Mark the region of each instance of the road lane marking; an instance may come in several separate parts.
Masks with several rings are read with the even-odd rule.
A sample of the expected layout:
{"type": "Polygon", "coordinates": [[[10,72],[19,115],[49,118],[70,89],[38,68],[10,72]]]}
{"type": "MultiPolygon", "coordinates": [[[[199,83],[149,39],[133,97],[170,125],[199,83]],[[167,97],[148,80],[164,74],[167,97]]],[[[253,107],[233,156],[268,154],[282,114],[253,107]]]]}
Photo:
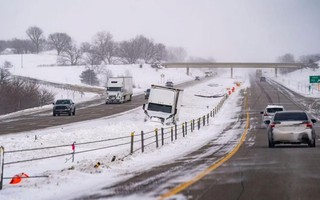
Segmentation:
{"type": "MultiPolygon", "coordinates": [[[[239,150],[241,146],[244,142],[248,131],[249,125],[249,120],[250,120],[249,116],[249,112],[246,112],[246,126],[240,141],[234,149],[225,156],[220,159],[212,165],[205,170],[201,172],[193,178],[190,180],[179,185],[165,193],[160,196],[160,200],[165,199],[179,193],[192,185],[200,180],[211,172],[216,169],[223,164],[228,160],[239,150]]],[[[246,98],[246,109],[247,107],[247,96],[246,98]]]]}

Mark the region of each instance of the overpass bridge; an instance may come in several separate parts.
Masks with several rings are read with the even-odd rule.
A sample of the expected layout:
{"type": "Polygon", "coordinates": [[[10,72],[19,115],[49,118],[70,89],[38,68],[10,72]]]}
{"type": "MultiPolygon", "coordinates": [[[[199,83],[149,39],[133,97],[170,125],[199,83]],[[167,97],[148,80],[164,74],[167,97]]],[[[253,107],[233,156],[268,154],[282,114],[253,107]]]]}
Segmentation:
{"type": "Polygon", "coordinates": [[[187,72],[186,72],[189,76],[189,69],[192,68],[230,68],[231,70],[231,78],[233,78],[233,68],[274,68],[275,70],[275,75],[277,78],[277,73],[278,68],[300,68],[304,66],[304,64],[302,63],[261,63],[237,62],[239,63],[233,62],[183,62],[175,62],[170,63],[161,63],[161,65],[167,68],[186,68],[187,72]]]}

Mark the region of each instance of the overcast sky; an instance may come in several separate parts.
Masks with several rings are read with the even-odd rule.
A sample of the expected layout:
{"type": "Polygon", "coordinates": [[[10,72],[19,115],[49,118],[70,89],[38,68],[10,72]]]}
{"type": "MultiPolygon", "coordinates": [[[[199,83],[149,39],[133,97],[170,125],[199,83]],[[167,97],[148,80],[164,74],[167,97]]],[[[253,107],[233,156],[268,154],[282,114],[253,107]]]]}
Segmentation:
{"type": "Polygon", "coordinates": [[[27,38],[26,33],[27,28],[31,26],[37,26],[44,31],[45,36],[55,32],[64,32],[68,34],[78,42],[90,41],[95,34],[100,31],[107,31],[111,33],[116,41],[128,40],[139,34],[143,35],[167,46],[180,46],[185,48],[190,56],[212,57],[221,62],[233,61],[254,62],[252,61],[269,62],[275,61],[278,56],[291,52],[297,59],[300,55],[320,53],[320,0],[0,0],[0,39],[27,38]]]}

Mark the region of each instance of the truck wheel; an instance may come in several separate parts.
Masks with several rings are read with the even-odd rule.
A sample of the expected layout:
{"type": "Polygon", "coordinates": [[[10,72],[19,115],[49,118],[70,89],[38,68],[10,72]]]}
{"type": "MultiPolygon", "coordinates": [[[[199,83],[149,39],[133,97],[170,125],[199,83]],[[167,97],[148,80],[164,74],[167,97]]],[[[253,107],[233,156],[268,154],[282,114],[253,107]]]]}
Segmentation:
{"type": "Polygon", "coordinates": [[[71,109],[68,113],[69,116],[71,116],[72,112],[71,113],[71,109]]]}
{"type": "Polygon", "coordinates": [[[76,110],[75,108],[72,114],[75,115],[76,110]]]}
{"type": "Polygon", "coordinates": [[[129,101],[132,101],[132,95],[130,95],[130,97],[129,101]]]}

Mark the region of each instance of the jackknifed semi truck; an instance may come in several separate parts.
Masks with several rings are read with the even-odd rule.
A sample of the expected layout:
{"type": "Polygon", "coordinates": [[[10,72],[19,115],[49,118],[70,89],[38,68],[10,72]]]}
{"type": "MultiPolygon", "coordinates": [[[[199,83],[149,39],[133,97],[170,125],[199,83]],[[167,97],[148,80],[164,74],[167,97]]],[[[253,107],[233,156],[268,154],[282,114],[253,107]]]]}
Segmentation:
{"type": "Polygon", "coordinates": [[[113,103],[123,103],[127,101],[131,101],[132,100],[133,90],[133,82],[132,77],[110,77],[107,82],[106,91],[106,104],[113,103]]]}
{"type": "Polygon", "coordinates": [[[178,120],[179,122],[179,114],[182,102],[183,92],[183,91],[184,90],[175,88],[155,85],[151,85],[150,94],[149,93],[148,103],[143,105],[143,109],[145,114],[146,114],[145,121],[159,122],[163,124],[168,124],[172,123],[175,124],[178,120]]]}

